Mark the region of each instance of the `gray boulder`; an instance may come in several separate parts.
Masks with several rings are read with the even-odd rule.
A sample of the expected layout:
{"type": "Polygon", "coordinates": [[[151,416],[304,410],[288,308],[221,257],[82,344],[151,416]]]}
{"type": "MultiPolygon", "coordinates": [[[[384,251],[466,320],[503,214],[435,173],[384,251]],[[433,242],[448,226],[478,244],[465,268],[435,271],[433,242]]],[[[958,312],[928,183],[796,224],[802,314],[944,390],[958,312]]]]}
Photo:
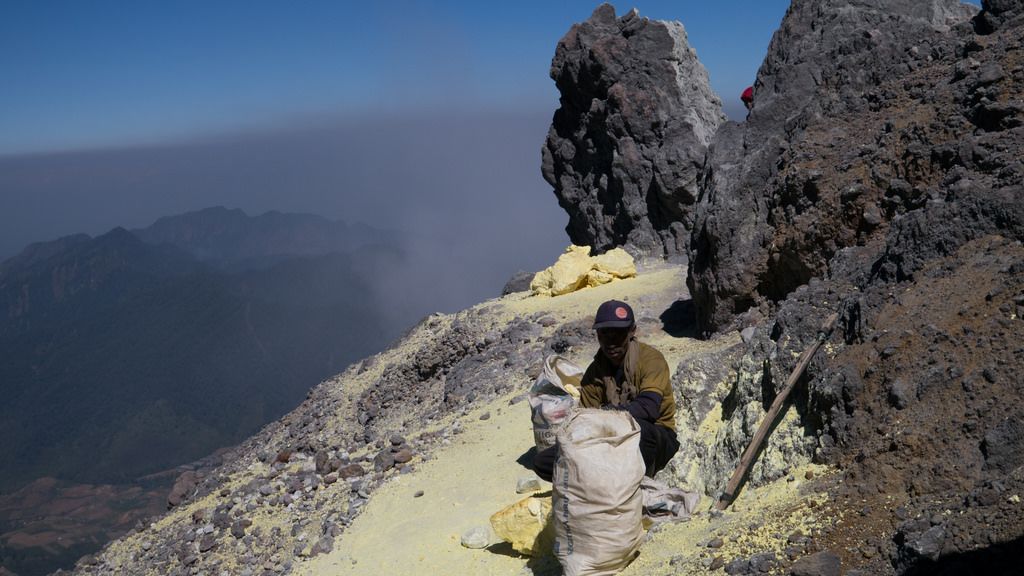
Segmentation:
{"type": "Polygon", "coordinates": [[[550,72],[561,94],[560,107],[555,113],[543,151],[542,175],[554,188],[560,204],[570,215],[567,231],[573,244],[593,246],[599,253],[620,245],[635,255],[683,256],[693,222],[691,211],[698,194],[698,182],[708,142],[724,119],[720,100],[710,89],[707,72],[689,45],[683,24],[641,18],[635,10],[617,19],[612,5],[602,4],[586,22],[574,25],[558,44],[550,72]]]}
{"type": "Polygon", "coordinates": [[[535,273],[523,271],[517,271],[506,283],[503,288],[501,294],[503,296],[514,293],[528,291],[535,273]]]}
{"type": "Polygon", "coordinates": [[[996,424],[986,434],[982,444],[982,450],[985,456],[986,466],[993,469],[1008,473],[1024,465],[1024,410],[1018,412],[996,424]]]}
{"type": "Polygon", "coordinates": [[[792,566],[790,572],[791,576],[839,576],[841,573],[841,559],[830,551],[823,551],[799,559],[792,566]]]}

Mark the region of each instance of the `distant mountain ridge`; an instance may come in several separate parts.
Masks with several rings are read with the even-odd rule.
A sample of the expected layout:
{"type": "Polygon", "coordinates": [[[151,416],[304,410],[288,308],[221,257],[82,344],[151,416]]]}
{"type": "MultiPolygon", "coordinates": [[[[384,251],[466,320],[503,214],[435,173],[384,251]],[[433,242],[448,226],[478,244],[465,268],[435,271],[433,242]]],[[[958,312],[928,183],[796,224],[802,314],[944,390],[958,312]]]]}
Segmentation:
{"type": "Polygon", "coordinates": [[[349,224],[312,215],[285,213],[272,211],[251,218],[239,209],[230,210],[223,207],[213,207],[202,210],[160,218],[152,226],[132,232],[142,240],[151,244],[170,244],[187,251],[201,261],[228,262],[260,260],[273,257],[312,256],[341,252],[350,253],[366,247],[378,245],[394,245],[398,236],[395,232],[376,229],[363,224],[349,224]]]}
{"type": "Polygon", "coordinates": [[[373,270],[401,265],[401,239],[393,233],[307,215],[271,212],[257,217],[219,207],[161,219],[151,227],[130,231],[118,227],[94,239],[82,234],[32,245],[0,265],[0,393],[5,401],[0,407],[0,488],[10,489],[40,476],[52,475],[74,481],[121,482],[204,456],[219,447],[237,442],[298,403],[312,384],[386,345],[404,326],[390,326],[375,296],[373,270]]]}

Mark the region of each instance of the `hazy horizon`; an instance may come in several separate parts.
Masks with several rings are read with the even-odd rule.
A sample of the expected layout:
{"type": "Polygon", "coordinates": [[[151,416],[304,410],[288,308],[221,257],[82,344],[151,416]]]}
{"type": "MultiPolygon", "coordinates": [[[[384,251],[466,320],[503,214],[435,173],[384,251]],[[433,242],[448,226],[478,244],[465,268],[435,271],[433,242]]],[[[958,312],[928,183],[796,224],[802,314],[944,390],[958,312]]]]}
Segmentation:
{"type": "Polygon", "coordinates": [[[439,299],[437,311],[451,311],[499,294],[504,281],[518,269],[536,271],[550,264],[569,243],[564,227],[568,219],[540,172],[540,153],[549,121],[548,114],[453,114],[446,116],[339,120],[288,130],[252,132],[170,145],[32,155],[0,158],[0,189],[22,191],[0,197],[0,213],[16,215],[0,232],[0,261],[19,253],[27,244],[77,233],[98,236],[116,227],[143,228],[160,218],[215,206],[243,209],[250,217],[271,211],[303,213],[404,232],[421,240],[411,261],[421,265],[408,273],[435,279],[473,275],[472,282],[454,281],[449,289],[427,290],[439,299]]]}

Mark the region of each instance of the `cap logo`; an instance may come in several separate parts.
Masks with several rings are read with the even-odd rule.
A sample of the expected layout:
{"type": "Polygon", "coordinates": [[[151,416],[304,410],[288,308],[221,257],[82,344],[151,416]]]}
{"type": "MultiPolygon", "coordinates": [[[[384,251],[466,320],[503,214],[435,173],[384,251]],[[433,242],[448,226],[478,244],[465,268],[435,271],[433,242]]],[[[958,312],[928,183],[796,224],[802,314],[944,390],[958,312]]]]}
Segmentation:
{"type": "Polygon", "coordinates": [[[625,308],[620,306],[615,309],[615,315],[620,319],[624,320],[628,318],[628,313],[625,308]]]}

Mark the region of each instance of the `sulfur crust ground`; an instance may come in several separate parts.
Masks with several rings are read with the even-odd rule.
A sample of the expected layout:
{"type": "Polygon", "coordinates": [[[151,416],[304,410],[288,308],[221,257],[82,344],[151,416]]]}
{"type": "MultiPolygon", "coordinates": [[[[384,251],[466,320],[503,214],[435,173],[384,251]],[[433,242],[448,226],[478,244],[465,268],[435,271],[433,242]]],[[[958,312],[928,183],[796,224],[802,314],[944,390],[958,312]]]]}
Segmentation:
{"type": "MultiPolygon", "coordinates": [[[[413,473],[398,476],[376,490],[363,511],[335,543],[333,552],[295,563],[293,573],[309,575],[366,574],[554,575],[561,573],[553,559],[535,560],[517,555],[492,537],[491,547],[474,551],[460,546],[461,535],[470,528],[489,525],[490,515],[523,496],[515,493],[516,480],[531,473],[515,461],[533,445],[527,403],[508,404],[515,391],[473,411],[406,431],[416,433],[448,426],[457,418],[465,431],[453,437],[452,443],[435,450],[427,460],[415,459],[413,473]]],[[[711,501],[705,497],[700,512],[691,521],[653,528],[638,558],[622,573],[626,575],[711,574],[707,567],[715,555],[728,559],[770,549],[781,555],[787,535],[798,531],[811,536],[820,530],[821,519],[814,517],[824,496],[801,489],[807,469],[817,477],[829,472],[819,467],[797,467],[790,478],[756,490],[746,488],[726,515],[710,515],[711,501]],[[706,547],[708,540],[721,536],[724,545],[716,550],[706,547]]],[[[533,317],[541,312],[563,323],[590,318],[599,303],[611,298],[629,300],[640,318],[640,338],[662,350],[673,370],[682,359],[736,343],[736,335],[708,342],[673,336],[663,331],[656,317],[676,300],[687,299],[683,268],[664,266],[640,272],[640,276],[554,298],[516,294],[479,304],[498,326],[516,317],[533,317]]],[[[392,348],[338,377],[346,386],[329,386],[326,390],[340,401],[339,420],[361,391],[376,381],[387,364],[404,361],[431,331],[413,331],[403,346],[392,348]]],[[[113,566],[129,566],[151,532],[129,534],[110,545],[104,556],[113,566]]],[[[213,494],[175,509],[152,526],[158,533],[198,511],[215,507],[220,500],[213,494]]],[[[261,511],[252,515],[253,524],[267,534],[275,527],[287,532],[296,520],[291,513],[261,511]]],[[[266,465],[257,462],[231,476],[225,486],[231,489],[263,475],[266,465]]],[[[713,410],[698,429],[698,439],[710,439],[720,424],[721,411],[713,410]]],[[[570,359],[585,366],[597,345],[583,345],[570,359]]],[[[238,570],[237,557],[229,551],[219,569],[233,574],[238,570]]],[[[438,316],[438,322],[451,322],[451,316],[438,316]]]]}
{"type": "MultiPolygon", "coordinates": [[[[476,526],[489,527],[490,515],[522,497],[515,492],[516,480],[531,473],[515,461],[533,445],[527,403],[508,405],[513,393],[462,417],[464,432],[425,461],[416,461],[415,472],[397,477],[377,490],[361,515],[336,543],[333,551],[296,565],[297,575],[366,574],[435,574],[490,575],[552,573],[551,566],[516,554],[492,537],[492,546],[477,551],[460,546],[461,534],[476,526]]],[[[727,559],[740,554],[780,548],[787,534],[798,531],[808,534],[814,532],[816,496],[800,496],[805,469],[813,469],[819,476],[826,471],[817,466],[795,469],[793,477],[762,488],[743,492],[729,513],[715,518],[710,515],[711,500],[701,502],[701,512],[688,522],[666,525],[653,530],[638,559],[622,574],[704,573],[712,555],[722,555],[727,559]],[[726,542],[721,549],[709,549],[701,545],[719,535],[726,542]]],[[[482,305],[507,318],[543,312],[564,322],[589,317],[600,302],[612,298],[627,299],[636,309],[666,307],[674,300],[686,297],[681,270],[667,267],[643,273],[638,277],[553,298],[514,295],[482,305]]],[[[640,338],[660,348],[674,368],[683,357],[733,343],[732,339],[709,342],[672,336],[656,328],[647,328],[640,338]]],[[[573,360],[584,366],[595,348],[591,346],[573,360]]],[[[720,416],[714,410],[702,427],[706,433],[720,416]]]]}

